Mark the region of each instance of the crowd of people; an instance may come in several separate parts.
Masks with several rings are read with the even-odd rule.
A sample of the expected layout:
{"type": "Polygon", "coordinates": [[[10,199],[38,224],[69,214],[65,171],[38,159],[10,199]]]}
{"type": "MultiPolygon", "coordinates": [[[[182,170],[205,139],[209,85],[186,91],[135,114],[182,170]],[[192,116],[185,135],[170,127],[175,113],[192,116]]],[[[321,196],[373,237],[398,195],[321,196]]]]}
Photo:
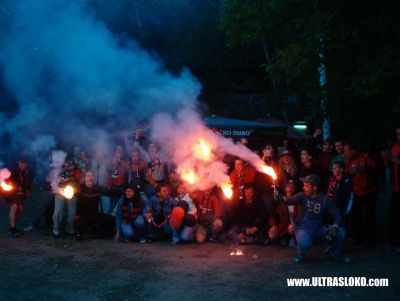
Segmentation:
{"type": "MultiPolygon", "coordinates": [[[[334,261],[349,263],[350,259],[342,254],[343,244],[350,243],[370,247],[377,243],[376,205],[378,200],[377,173],[378,165],[375,158],[366,152],[360,152],[355,144],[340,140],[320,140],[320,134],[317,130],[314,140],[303,146],[293,146],[286,140],[280,145],[267,144],[260,152],[261,159],[275,170],[278,176],[276,183],[267,175],[257,172],[255,168],[240,158],[227,155],[220,158],[228,165],[233,194],[229,200],[219,186],[203,190],[190,190],[156,144],[139,136],[129,151],[117,145],[111,158],[99,151],[91,158],[86,150],[76,146],[60,167],[58,187],[62,188],[68,185],[74,188],[74,196],[68,197],[53,188],[49,180],[42,185],[36,212],[30,225],[24,228],[25,232],[37,230],[47,221],[52,226],[53,239],[60,239],[67,235],[74,236],[79,242],[84,238],[96,236],[113,236],[117,242],[136,241],[140,243],[149,243],[164,239],[169,240],[174,244],[193,242],[200,244],[207,242],[219,243],[228,240],[236,244],[279,244],[283,247],[297,248],[295,262],[303,262],[306,253],[315,242],[326,242],[326,250],[334,261]]],[[[21,233],[17,226],[32,189],[32,177],[27,158],[20,158],[7,183],[16,188],[10,191],[0,190],[1,197],[9,207],[9,232],[12,237],[18,237],[21,233]]],[[[393,184],[391,196],[390,226],[387,232],[389,243],[399,250],[400,176],[400,126],[396,131],[396,143],[380,154],[393,184]]]]}

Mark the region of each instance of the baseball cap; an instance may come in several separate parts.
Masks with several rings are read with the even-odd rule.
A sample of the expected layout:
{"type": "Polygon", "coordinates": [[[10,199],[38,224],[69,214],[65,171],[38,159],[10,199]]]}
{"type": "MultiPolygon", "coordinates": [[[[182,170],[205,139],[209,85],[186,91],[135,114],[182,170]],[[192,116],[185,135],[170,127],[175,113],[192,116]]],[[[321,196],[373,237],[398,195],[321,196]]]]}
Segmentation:
{"type": "Polygon", "coordinates": [[[318,186],[320,185],[320,180],[318,176],[316,175],[309,175],[305,177],[300,179],[303,183],[309,183],[313,185],[318,186]]]}

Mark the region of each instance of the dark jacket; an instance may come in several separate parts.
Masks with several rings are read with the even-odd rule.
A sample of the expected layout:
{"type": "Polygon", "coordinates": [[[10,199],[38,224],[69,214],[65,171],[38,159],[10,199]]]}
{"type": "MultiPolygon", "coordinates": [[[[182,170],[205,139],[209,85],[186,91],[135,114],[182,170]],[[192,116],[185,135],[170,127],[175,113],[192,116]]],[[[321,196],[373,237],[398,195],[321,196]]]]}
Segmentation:
{"type": "Polygon", "coordinates": [[[240,201],[235,209],[234,220],[233,218],[233,223],[245,229],[246,228],[256,227],[260,229],[266,224],[265,217],[265,208],[263,203],[261,199],[256,198],[249,206],[244,199],[240,201]]]}
{"type": "Polygon", "coordinates": [[[87,187],[85,184],[81,184],[76,194],[77,200],[77,215],[93,215],[97,214],[100,201],[100,195],[107,195],[111,196],[120,194],[120,190],[114,190],[108,189],[102,186],[95,185],[91,188],[87,187]]]}

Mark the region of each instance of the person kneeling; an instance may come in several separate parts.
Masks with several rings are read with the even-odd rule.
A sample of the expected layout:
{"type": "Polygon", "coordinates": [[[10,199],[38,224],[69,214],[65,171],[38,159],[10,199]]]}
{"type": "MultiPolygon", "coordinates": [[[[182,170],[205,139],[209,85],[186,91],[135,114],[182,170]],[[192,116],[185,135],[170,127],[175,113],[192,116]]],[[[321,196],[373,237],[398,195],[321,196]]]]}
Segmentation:
{"type": "Polygon", "coordinates": [[[260,198],[256,198],[254,185],[250,184],[246,184],[244,187],[244,198],[238,204],[235,210],[233,221],[233,227],[229,230],[228,237],[236,243],[246,244],[255,243],[262,243],[264,239],[265,211],[264,204],[260,198]]]}
{"type": "Polygon", "coordinates": [[[110,215],[98,212],[99,204],[101,195],[112,195],[118,193],[101,186],[94,185],[94,173],[90,171],[87,171],[84,178],[84,183],[79,186],[80,190],[77,193],[77,211],[74,220],[74,224],[76,232],[76,240],[81,240],[83,234],[87,227],[92,226],[98,226],[103,235],[110,230],[111,230],[114,224],[114,217],[110,215]]]}
{"type": "Polygon", "coordinates": [[[169,219],[171,215],[172,209],[176,206],[177,202],[170,195],[170,188],[168,184],[162,183],[157,186],[156,191],[156,195],[151,198],[145,209],[145,216],[147,236],[147,242],[152,242],[156,237],[165,236],[169,237],[172,236],[172,242],[179,241],[179,235],[176,229],[172,229],[169,223],[169,219]]]}
{"type": "Polygon", "coordinates": [[[142,214],[145,207],[145,203],[143,199],[141,199],[139,191],[136,190],[135,186],[131,185],[125,189],[125,194],[118,200],[116,208],[116,229],[115,240],[118,241],[122,240],[127,241],[131,240],[134,236],[141,243],[146,243],[144,236],[145,222],[144,218],[142,214]]]}
{"type": "MultiPolygon", "coordinates": [[[[290,205],[297,205],[301,206],[302,215],[298,217],[295,226],[295,234],[297,242],[297,253],[294,259],[295,263],[302,262],[305,258],[305,254],[311,247],[314,242],[331,242],[330,254],[332,259],[337,262],[350,263],[351,259],[342,255],[342,248],[345,235],[344,229],[340,227],[342,223],[341,215],[332,200],[323,194],[318,192],[319,184],[319,177],[314,175],[310,175],[300,180],[304,183],[303,188],[304,192],[299,192],[292,197],[285,200],[283,204],[290,205]],[[334,225],[324,225],[324,218],[327,212],[334,221],[334,225]]],[[[277,199],[283,200],[282,196],[277,195],[277,199]]]]}

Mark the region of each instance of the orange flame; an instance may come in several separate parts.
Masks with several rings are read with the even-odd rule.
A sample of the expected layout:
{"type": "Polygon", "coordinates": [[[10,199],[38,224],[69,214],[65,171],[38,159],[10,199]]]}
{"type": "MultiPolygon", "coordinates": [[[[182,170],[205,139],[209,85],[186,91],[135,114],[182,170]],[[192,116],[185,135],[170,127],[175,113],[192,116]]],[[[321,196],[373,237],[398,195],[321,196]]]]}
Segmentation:
{"type": "Polygon", "coordinates": [[[211,147],[204,139],[200,139],[198,144],[196,145],[195,150],[195,154],[196,158],[206,161],[209,161],[211,158],[211,147]]]}
{"type": "Polygon", "coordinates": [[[228,183],[223,183],[222,185],[221,183],[221,188],[226,198],[231,199],[233,195],[232,184],[228,183]]]}
{"type": "Polygon", "coordinates": [[[242,250],[238,248],[233,251],[231,251],[230,255],[233,256],[243,256],[244,254],[242,250]]]}
{"type": "Polygon", "coordinates": [[[73,187],[69,185],[68,184],[65,188],[61,189],[61,194],[67,199],[72,199],[74,195],[75,192],[73,187]]]}
{"type": "Polygon", "coordinates": [[[262,172],[272,177],[273,180],[276,180],[277,178],[277,176],[273,168],[269,166],[262,164],[260,166],[262,172]]]}
{"type": "Polygon", "coordinates": [[[182,179],[186,181],[188,183],[192,185],[196,183],[196,176],[194,172],[192,171],[188,171],[190,172],[184,172],[182,175],[182,179]]]}
{"type": "Polygon", "coordinates": [[[0,184],[1,188],[5,191],[11,191],[13,188],[13,186],[8,184],[4,182],[1,182],[0,184]]]}

